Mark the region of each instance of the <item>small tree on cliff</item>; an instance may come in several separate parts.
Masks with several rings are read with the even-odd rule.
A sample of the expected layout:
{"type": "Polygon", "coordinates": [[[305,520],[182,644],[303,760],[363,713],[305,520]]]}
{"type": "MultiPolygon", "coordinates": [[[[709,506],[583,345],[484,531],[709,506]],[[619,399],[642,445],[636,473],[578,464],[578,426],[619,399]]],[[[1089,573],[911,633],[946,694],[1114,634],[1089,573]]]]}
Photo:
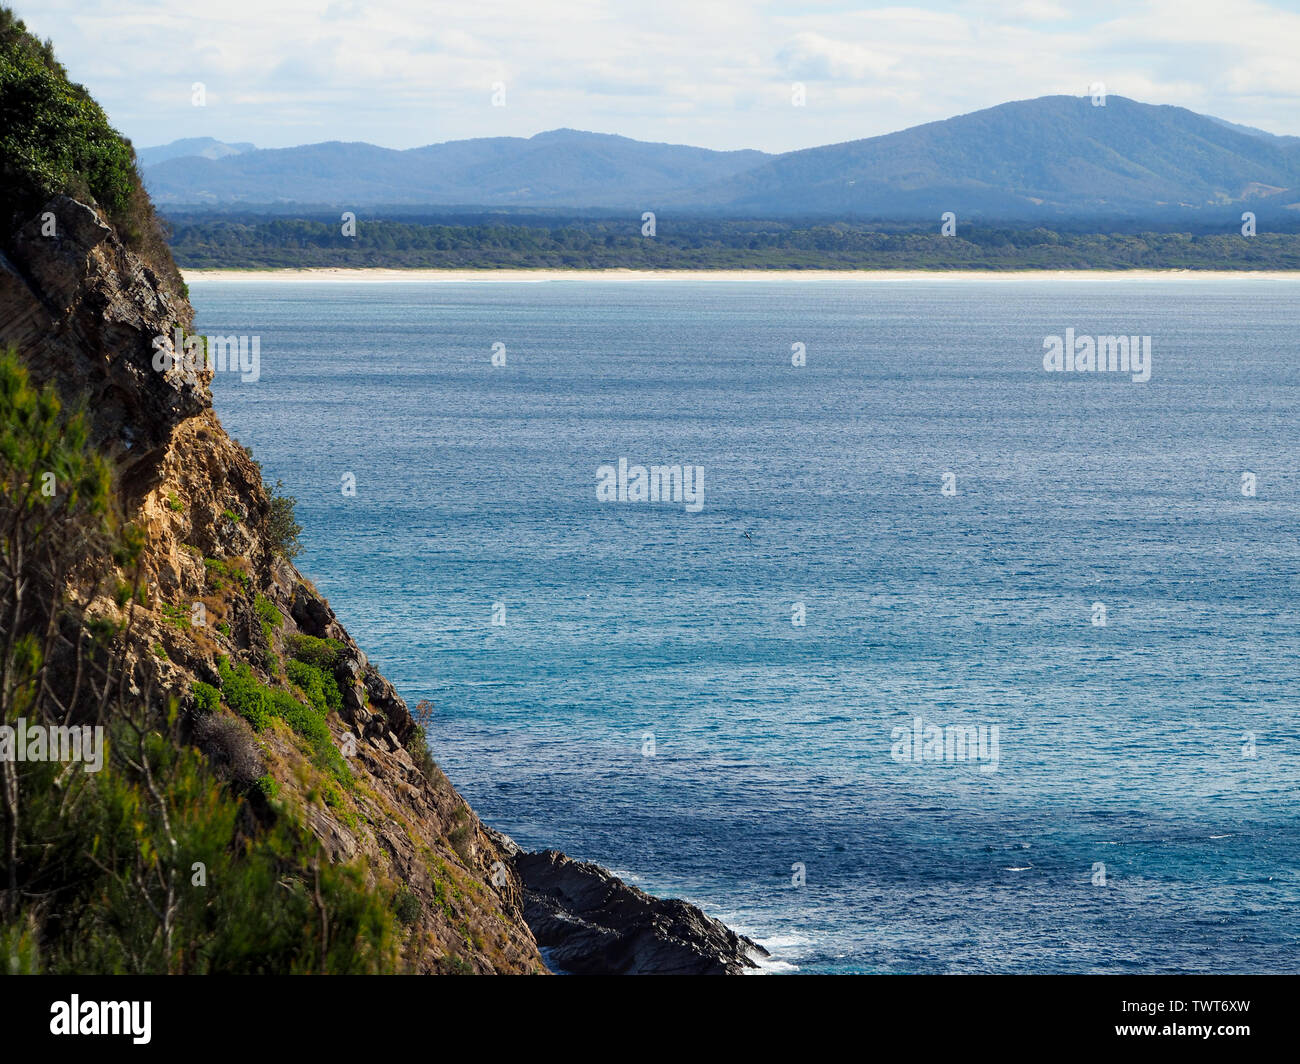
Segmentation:
{"type": "Polygon", "coordinates": [[[302,529],[295,516],[296,498],[282,493],[283,483],[278,479],[273,488],[267,489],[270,500],[270,511],[267,528],[267,535],[272,548],[285,559],[291,561],[300,553],[301,547],[300,537],[302,529]]]}

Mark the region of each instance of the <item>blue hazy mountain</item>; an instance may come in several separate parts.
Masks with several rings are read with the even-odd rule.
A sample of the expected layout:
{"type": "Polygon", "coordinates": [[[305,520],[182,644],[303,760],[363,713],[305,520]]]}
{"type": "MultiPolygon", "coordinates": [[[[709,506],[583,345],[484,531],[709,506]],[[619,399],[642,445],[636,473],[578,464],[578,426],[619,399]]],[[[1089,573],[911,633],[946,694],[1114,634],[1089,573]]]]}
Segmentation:
{"type": "Polygon", "coordinates": [[[1231,122],[1211,116],[1207,116],[1216,122],[1229,128],[1255,136],[1272,140],[1276,142],[1291,145],[1300,143],[1300,137],[1278,135],[1250,126],[1231,122]]]}
{"type": "Polygon", "coordinates": [[[879,137],[788,153],[699,194],[700,204],[759,214],[794,213],[892,216],[946,210],[969,214],[1101,214],[1214,207],[1256,201],[1291,204],[1300,198],[1300,141],[1244,130],[1178,107],[1148,105],[1112,95],[1099,107],[1088,98],[1055,96],[1011,103],[879,137]]]}
{"type": "Polygon", "coordinates": [[[664,209],[768,216],[927,217],[948,209],[967,217],[1096,216],[1225,208],[1240,204],[1277,208],[1300,206],[1300,137],[1281,137],[1175,107],[1148,105],[1112,95],[1099,107],[1086,97],[1054,96],[1006,104],[881,136],[776,155],[753,151],[722,152],[563,129],[534,136],[472,139],[398,151],[363,143],[332,142],[285,149],[248,151],[219,157],[176,157],[150,165],[146,154],[146,179],[155,200],[170,206],[231,207],[296,203],[304,204],[664,209]]]}
{"type": "Polygon", "coordinates": [[[141,165],[147,167],[176,158],[196,158],[217,159],[257,150],[252,143],[226,143],[210,137],[180,138],[166,145],[137,149],[136,153],[141,165]]]}
{"type": "Polygon", "coordinates": [[[218,159],[176,158],[146,167],[146,181],[157,202],[171,204],[228,205],[287,201],[362,205],[378,203],[444,205],[626,207],[716,184],[773,157],[757,151],[722,152],[692,147],[642,142],[625,137],[561,129],[526,138],[506,137],[455,141],[401,151],[360,143],[331,142],[292,148],[256,151],[218,159]]]}

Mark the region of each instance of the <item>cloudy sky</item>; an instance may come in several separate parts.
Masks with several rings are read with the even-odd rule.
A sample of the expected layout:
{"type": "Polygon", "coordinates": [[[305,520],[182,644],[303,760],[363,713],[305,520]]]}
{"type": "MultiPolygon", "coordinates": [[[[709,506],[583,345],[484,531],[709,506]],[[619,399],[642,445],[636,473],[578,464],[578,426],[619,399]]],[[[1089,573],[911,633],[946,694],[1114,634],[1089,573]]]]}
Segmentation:
{"type": "Polygon", "coordinates": [[[754,147],[777,151],[870,136],[1016,99],[1059,93],[1083,95],[1092,83],[1104,82],[1108,92],[1154,103],[1174,104],[1281,133],[1300,134],[1300,0],[926,0],[890,3],[703,0],[228,0],[206,5],[159,0],[6,0],[39,36],[52,38],[63,64],[102,102],[117,127],[142,147],[200,134],[272,148],[326,140],[362,140],[399,148],[473,136],[522,135],[564,126],[718,148],[754,147]],[[204,83],[206,106],[192,105],[194,82],[204,83]],[[795,82],[805,86],[805,106],[793,105],[795,82]],[[492,105],[497,84],[504,85],[504,106],[492,105]]]}

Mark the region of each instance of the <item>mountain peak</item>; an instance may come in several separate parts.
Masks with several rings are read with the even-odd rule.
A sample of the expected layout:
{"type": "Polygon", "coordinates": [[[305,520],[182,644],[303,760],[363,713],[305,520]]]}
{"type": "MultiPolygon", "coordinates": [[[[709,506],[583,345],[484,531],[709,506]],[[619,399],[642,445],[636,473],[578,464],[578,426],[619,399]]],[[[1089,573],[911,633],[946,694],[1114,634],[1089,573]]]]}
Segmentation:
{"type": "Polygon", "coordinates": [[[1050,95],[1005,103],[896,132],[773,156],[755,151],[722,152],[563,127],[520,137],[477,138],[395,153],[369,145],[313,145],[270,152],[233,152],[242,145],[204,146],[207,162],[201,168],[172,159],[148,165],[149,186],[162,203],[216,206],[299,202],[438,206],[603,208],[638,211],[648,204],[684,210],[780,217],[794,215],[917,219],[951,210],[963,217],[1015,219],[1157,214],[1175,209],[1218,209],[1248,201],[1281,207],[1300,198],[1300,139],[1275,136],[1170,105],[1152,105],[1121,96],[1050,95]]]}
{"type": "Polygon", "coordinates": [[[226,143],[211,137],[194,137],[179,139],[164,145],[136,149],[137,157],[142,165],[151,165],[176,158],[196,158],[217,159],[249,152],[257,150],[252,143],[226,143]]]}

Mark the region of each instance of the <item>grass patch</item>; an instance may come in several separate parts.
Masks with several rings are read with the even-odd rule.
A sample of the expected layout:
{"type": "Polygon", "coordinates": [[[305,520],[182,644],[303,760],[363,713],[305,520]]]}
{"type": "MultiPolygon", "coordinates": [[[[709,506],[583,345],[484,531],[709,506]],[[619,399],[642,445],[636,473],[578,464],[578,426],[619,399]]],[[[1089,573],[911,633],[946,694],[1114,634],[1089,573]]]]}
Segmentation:
{"type": "Polygon", "coordinates": [[[274,652],[274,631],[283,625],[283,617],[273,603],[259,592],[255,599],[255,611],[259,617],[261,628],[267,648],[262,655],[262,664],[267,672],[280,673],[280,663],[274,652]]]}
{"type": "Polygon", "coordinates": [[[223,658],[217,663],[221,681],[221,697],[230,708],[249,723],[255,731],[261,732],[271,723],[272,715],[269,698],[270,689],[259,682],[249,666],[243,663],[233,668],[227,659],[223,658]]]}
{"type": "Polygon", "coordinates": [[[257,594],[255,601],[255,609],[260,619],[274,628],[283,627],[283,616],[273,603],[262,594],[257,594]]]}
{"type": "Polygon", "coordinates": [[[219,592],[228,586],[234,586],[243,591],[248,591],[250,578],[246,570],[247,563],[242,559],[233,559],[227,560],[212,558],[205,558],[204,563],[207,580],[213,591],[219,592]]]}
{"type": "Polygon", "coordinates": [[[183,630],[189,630],[191,626],[190,614],[184,607],[167,604],[160,604],[160,610],[165,620],[183,630]]]}

